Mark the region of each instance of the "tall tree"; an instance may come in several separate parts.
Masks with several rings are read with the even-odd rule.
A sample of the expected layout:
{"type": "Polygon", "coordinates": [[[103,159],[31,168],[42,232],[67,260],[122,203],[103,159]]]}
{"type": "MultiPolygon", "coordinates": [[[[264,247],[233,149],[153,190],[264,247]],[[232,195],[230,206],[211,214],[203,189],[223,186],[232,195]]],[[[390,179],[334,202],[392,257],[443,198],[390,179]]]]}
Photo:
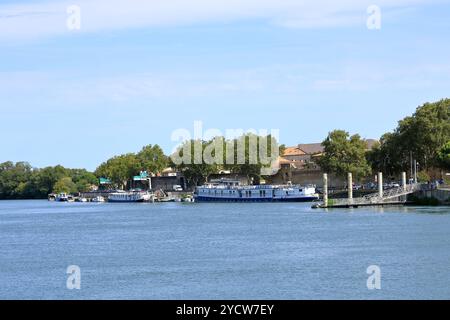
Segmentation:
{"type": "Polygon", "coordinates": [[[113,157],[100,165],[96,170],[95,173],[97,177],[107,177],[120,188],[124,188],[127,186],[127,182],[130,181],[133,176],[138,174],[142,170],[141,163],[137,157],[134,153],[130,153],[122,155],[113,157]]]}
{"type": "Polygon", "coordinates": [[[450,141],[449,141],[444,145],[442,147],[438,153],[438,161],[439,165],[442,169],[449,170],[450,170],[450,141]]]}
{"type": "MultiPolygon", "coordinates": [[[[213,161],[205,161],[204,157],[205,150],[213,144],[213,141],[190,140],[184,142],[178,149],[174,155],[171,158],[178,170],[182,171],[188,182],[196,186],[205,182],[211,174],[218,173],[220,166],[217,162],[222,162],[217,160],[215,164],[213,161]]],[[[216,153],[212,149],[211,156],[213,159],[216,153]]]]}
{"type": "MultiPolygon", "coordinates": [[[[266,136],[260,136],[253,134],[246,134],[228,142],[233,145],[234,150],[233,155],[234,160],[232,164],[226,164],[225,168],[230,170],[234,173],[246,175],[249,183],[253,182],[258,183],[264,173],[263,169],[267,169],[268,176],[273,173],[271,167],[274,161],[278,160],[280,152],[284,151],[285,145],[280,146],[275,138],[270,135],[266,136]]],[[[225,152],[225,160],[230,155],[225,152]]]]}
{"type": "Polygon", "coordinates": [[[441,163],[438,158],[439,150],[446,142],[450,140],[450,99],[444,99],[434,103],[427,103],[417,108],[414,114],[399,121],[397,128],[391,133],[385,134],[381,140],[381,146],[376,152],[371,155],[370,160],[372,167],[391,173],[398,173],[402,171],[409,171],[411,163],[411,156],[420,163],[421,168],[426,169],[433,167],[439,167],[441,163]]]}
{"type": "Polygon", "coordinates": [[[77,192],[86,192],[90,190],[92,185],[96,185],[98,184],[98,180],[96,176],[92,173],[84,169],[70,169],[70,176],[73,182],[75,183],[77,192]]]}
{"type": "Polygon", "coordinates": [[[196,185],[200,184],[206,181],[211,174],[218,173],[222,168],[238,174],[246,175],[249,182],[258,183],[261,176],[265,171],[261,169],[267,169],[268,174],[273,173],[270,169],[274,160],[278,159],[279,152],[272,152],[281,148],[275,138],[271,136],[260,136],[253,134],[246,134],[234,139],[227,140],[223,137],[216,137],[208,141],[194,140],[186,141],[170,159],[175,163],[177,168],[182,171],[187,179],[196,185]]]}
{"type": "Polygon", "coordinates": [[[72,181],[72,178],[68,177],[62,177],[62,178],[58,180],[55,184],[53,188],[53,192],[56,193],[74,193],[78,191],[77,188],[76,184],[72,181]]]}
{"type": "Polygon", "coordinates": [[[350,136],[348,132],[341,130],[333,130],[322,143],[324,147],[324,154],[318,161],[318,163],[324,171],[334,173],[339,176],[344,177],[350,172],[354,174],[356,178],[366,177],[371,171],[366,159],[366,154],[367,144],[358,134],[350,136]]]}
{"type": "Polygon", "coordinates": [[[168,158],[164,153],[160,146],[156,144],[152,146],[151,144],[143,147],[141,151],[137,154],[137,158],[140,162],[142,169],[155,174],[159,173],[167,167],[169,163],[168,158]]]}
{"type": "Polygon", "coordinates": [[[20,197],[27,187],[28,182],[32,173],[32,167],[28,163],[24,162],[20,162],[14,163],[10,161],[0,164],[0,197],[5,198],[15,198],[20,197]]]}

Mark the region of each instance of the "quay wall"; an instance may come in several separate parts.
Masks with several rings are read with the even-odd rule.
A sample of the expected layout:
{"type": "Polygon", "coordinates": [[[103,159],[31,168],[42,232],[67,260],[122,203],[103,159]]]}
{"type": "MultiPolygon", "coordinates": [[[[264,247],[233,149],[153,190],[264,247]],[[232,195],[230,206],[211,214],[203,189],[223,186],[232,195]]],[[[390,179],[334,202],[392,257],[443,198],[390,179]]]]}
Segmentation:
{"type": "MultiPolygon", "coordinates": [[[[319,169],[311,169],[293,170],[289,170],[281,169],[277,174],[273,176],[266,179],[267,183],[276,184],[285,184],[290,180],[293,184],[297,184],[304,185],[311,184],[315,185],[320,188],[324,187],[323,186],[323,172],[319,169]]],[[[346,186],[347,181],[344,179],[336,176],[332,174],[328,174],[328,185],[330,189],[334,188],[338,189],[346,186]]]]}
{"type": "Polygon", "coordinates": [[[414,193],[413,197],[414,197],[420,200],[432,199],[436,199],[439,203],[440,204],[450,205],[450,188],[444,188],[446,189],[437,188],[439,189],[427,190],[421,190],[414,193]]]}

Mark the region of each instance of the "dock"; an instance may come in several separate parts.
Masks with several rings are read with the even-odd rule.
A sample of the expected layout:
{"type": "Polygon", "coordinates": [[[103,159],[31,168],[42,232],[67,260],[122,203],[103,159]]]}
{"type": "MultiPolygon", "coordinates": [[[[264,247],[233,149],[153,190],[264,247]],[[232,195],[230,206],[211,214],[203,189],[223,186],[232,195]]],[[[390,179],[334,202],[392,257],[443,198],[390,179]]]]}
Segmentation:
{"type": "Polygon", "coordinates": [[[361,197],[353,198],[352,177],[352,173],[348,174],[348,197],[343,199],[328,199],[328,179],[327,174],[324,174],[324,191],[323,202],[312,206],[312,208],[353,208],[373,206],[382,206],[403,205],[407,204],[407,196],[421,189],[421,185],[417,183],[406,184],[406,173],[402,173],[402,186],[385,190],[383,190],[383,179],[381,171],[378,175],[378,192],[361,197]]]}

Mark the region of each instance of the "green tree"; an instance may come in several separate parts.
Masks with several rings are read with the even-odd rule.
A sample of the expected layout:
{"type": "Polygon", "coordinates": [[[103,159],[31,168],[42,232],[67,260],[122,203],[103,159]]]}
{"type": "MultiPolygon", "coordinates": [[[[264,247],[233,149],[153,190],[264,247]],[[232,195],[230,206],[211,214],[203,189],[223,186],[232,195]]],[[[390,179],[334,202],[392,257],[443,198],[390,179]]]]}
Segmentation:
{"type": "Polygon", "coordinates": [[[224,137],[216,137],[208,141],[194,140],[186,141],[171,158],[177,168],[183,172],[188,181],[196,185],[200,184],[205,182],[211,174],[217,173],[222,169],[230,170],[233,173],[246,175],[249,182],[253,182],[258,183],[261,177],[262,169],[271,167],[273,158],[273,152],[278,158],[278,154],[272,151],[280,148],[276,139],[271,136],[258,136],[254,134],[246,134],[237,138],[226,141],[224,137]],[[179,160],[174,161],[175,158],[179,160]]]}
{"type": "Polygon", "coordinates": [[[385,133],[380,139],[380,143],[374,146],[371,150],[366,153],[367,160],[371,167],[374,172],[383,172],[389,176],[395,175],[400,172],[408,165],[409,161],[409,156],[407,158],[398,152],[399,146],[399,141],[393,133],[385,133]]]}
{"type": "Polygon", "coordinates": [[[134,153],[130,153],[118,156],[117,156],[110,159],[103,163],[96,169],[95,174],[98,177],[107,177],[120,188],[124,188],[127,186],[127,182],[130,181],[133,176],[138,174],[142,170],[140,161],[134,153]]]}
{"type": "Polygon", "coordinates": [[[366,150],[367,146],[365,140],[364,142],[358,134],[350,136],[348,132],[341,130],[333,130],[322,143],[324,147],[324,154],[318,161],[318,163],[324,171],[334,173],[339,176],[344,177],[350,172],[357,178],[366,177],[371,171],[366,159],[366,150]]]}
{"type": "Polygon", "coordinates": [[[10,161],[0,164],[0,198],[11,199],[17,198],[21,198],[26,189],[29,182],[32,171],[32,167],[26,162],[20,162],[14,163],[10,161]]]}
{"type": "Polygon", "coordinates": [[[439,167],[442,163],[439,158],[439,152],[442,146],[450,140],[450,99],[444,99],[434,103],[427,103],[417,108],[414,114],[399,121],[398,125],[394,132],[383,135],[379,149],[374,151],[369,158],[373,168],[379,170],[383,169],[384,172],[394,174],[409,170],[411,163],[411,156],[418,161],[424,170],[434,167],[439,167]]]}
{"type": "Polygon", "coordinates": [[[84,169],[70,169],[70,176],[72,180],[76,185],[77,192],[86,192],[90,190],[92,185],[98,185],[98,180],[96,176],[92,173],[84,169]]]}
{"type": "Polygon", "coordinates": [[[53,192],[56,193],[74,193],[78,191],[77,188],[76,184],[72,181],[72,178],[68,177],[61,177],[55,184],[53,188],[53,192]]]}
{"type": "MultiPolygon", "coordinates": [[[[196,186],[202,184],[208,180],[209,175],[219,172],[220,165],[216,163],[209,163],[202,158],[206,149],[212,145],[213,141],[190,140],[184,142],[178,149],[176,153],[177,157],[184,160],[182,162],[174,161],[175,155],[171,157],[177,169],[183,172],[184,175],[188,182],[196,186]]],[[[210,154],[214,157],[216,156],[214,151],[210,154]]]]}
{"type": "Polygon", "coordinates": [[[283,155],[286,149],[286,145],[285,144],[281,144],[280,146],[279,144],[279,154],[282,155],[283,155]]]}
{"type": "Polygon", "coordinates": [[[444,145],[442,146],[438,153],[437,159],[438,157],[438,163],[441,168],[446,170],[450,170],[450,141],[449,141],[444,145]]]}
{"type": "Polygon", "coordinates": [[[39,170],[39,174],[36,177],[36,186],[38,189],[40,194],[44,194],[46,195],[52,192],[55,183],[59,180],[64,177],[71,176],[67,169],[60,165],[58,165],[54,167],[46,167],[39,170]]]}
{"type": "Polygon", "coordinates": [[[146,171],[150,173],[155,173],[153,174],[159,173],[168,166],[169,162],[167,157],[159,145],[150,145],[143,147],[141,151],[137,154],[137,158],[140,162],[141,168],[146,171]]]}
{"type": "MultiPolygon", "coordinates": [[[[253,134],[246,134],[235,139],[231,142],[233,145],[234,151],[233,155],[234,159],[233,163],[225,165],[225,168],[230,170],[235,173],[246,175],[249,183],[253,182],[258,184],[261,179],[263,168],[269,169],[271,166],[274,157],[278,158],[278,155],[285,151],[284,145],[280,146],[275,138],[270,135],[266,136],[260,136],[253,134]],[[278,153],[271,152],[277,148],[278,148],[278,153]],[[243,146],[244,152],[241,151],[243,146]]],[[[225,153],[225,158],[228,158],[228,154],[225,153]]]]}

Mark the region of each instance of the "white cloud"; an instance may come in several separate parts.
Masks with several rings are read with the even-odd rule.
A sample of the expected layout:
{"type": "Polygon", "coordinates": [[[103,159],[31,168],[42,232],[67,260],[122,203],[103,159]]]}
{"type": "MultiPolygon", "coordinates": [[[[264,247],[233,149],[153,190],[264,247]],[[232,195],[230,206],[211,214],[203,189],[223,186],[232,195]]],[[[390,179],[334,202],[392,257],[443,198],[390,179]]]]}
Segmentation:
{"type": "MultiPolygon", "coordinates": [[[[332,69],[319,65],[297,65],[291,64],[270,66],[259,68],[208,72],[146,73],[132,73],[117,75],[82,76],[58,72],[0,72],[0,95],[5,103],[10,99],[23,100],[26,104],[33,103],[48,104],[49,108],[70,105],[78,108],[89,107],[93,105],[103,106],[116,105],[131,105],[135,102],[170,101],[225,97],[260,97],[277,94],[284,96],[291,95],[300,96],[306,93],[326,93],[331,91],[350,92],[373,92],[382,90],[401,89],[421,90],[438,87],[445,88],[450,85],[450,68],[446,65],[429,63],[416,65],[412,67],[394,67],[388,63],[375,62],[371,63],[353,62],[332,69]]],[[[10,104],[4,103],[5,108],[10,104]]]]}
{"type": "Polygon", "coordinates": [[[421,90],[439,87],[444,88],[450,86],[450,69],[449,65],[428,63],[411,66],[400,66],[387,63],[373,62],[367,61],[365,62],[353,62],[349,64],[344,64],[336,70],[315,75],[317,76],[312,82],[312,88],[320,92],[327,91],[364,91],[394,89],[404,89],[421,90]]]}
{"type": "MultiPolygon", "coordinates": [[[[45,2],[18,5],[12,4],[6,4],[0,5],[0,39],[19,40],[71,34],[65,25],[68,15],[66,11],[69,5],[78,5],[81,9],[81,33],[100,32],[106,30],[118,30],[132,28],[142,28],[158,26],[190,25],[200,23],[216,23],[246,19],[262,19],[274,24],[286,27],[307,28],[345,26],[359,24],[365,28],[366,9],[374,0],[226,0],[126,0],[81,0],[65,1],[45,2]]],[[[418,0],[379,0],[375,3],[384,10],[396,8],[404,8],[412,5],[429,3],[432,1],[418,0]]]]}

